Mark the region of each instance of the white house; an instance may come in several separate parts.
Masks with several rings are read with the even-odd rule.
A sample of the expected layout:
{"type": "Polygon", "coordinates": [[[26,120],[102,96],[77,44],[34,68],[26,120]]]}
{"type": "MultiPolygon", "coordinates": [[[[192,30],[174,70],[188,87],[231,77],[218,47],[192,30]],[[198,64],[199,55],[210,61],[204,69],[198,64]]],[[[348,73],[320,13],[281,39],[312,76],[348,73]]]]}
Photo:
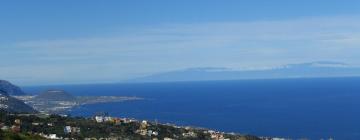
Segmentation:
{"type": "Polygon", "coordinates": [[[112,121],[113,119],[114,118],[107,116],[109,117],[104,117],[103,121],[104,120],[106,122],[112,121]]]}
{"type": "Polygon", "coordinates": [[[65,126],[64,131],[64,133],[71,133],[71,129],[72,131],[71,126],[65,126]]]}
{"type": "Polygon", "coordinates": [[[48,135],[44,135],[45,138],[50,139],[63,139],[61,138],[56,136],[58,135],[54,134],[50,134],[48,135]]]}
{"type": "Polygon", "coordinates": [[[104,117],[102,116],[95,116],[96,123],[97,121],[99,123],[104,122],[104,117]]]}

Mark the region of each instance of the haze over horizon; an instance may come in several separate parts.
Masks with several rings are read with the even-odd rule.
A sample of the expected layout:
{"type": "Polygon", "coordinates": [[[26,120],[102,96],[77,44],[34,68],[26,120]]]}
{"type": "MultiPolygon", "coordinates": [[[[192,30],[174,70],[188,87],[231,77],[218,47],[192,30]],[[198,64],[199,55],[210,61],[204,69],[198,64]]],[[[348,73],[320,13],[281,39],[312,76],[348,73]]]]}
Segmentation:
{"type": "Polygon", "coordinates": [[[154,1],[134,1],[130,0],[101,2],[92,0],[84,1],[52,1],[41,0],[37,1],[6,1],[0,3],[0,51],[0,78],[22,85],[65,84],[115,82],[163,72],[200,67],[222,67],[234,69],[273,67],[291,64],[319,61],[330,61],[346,63],[353,66],[360,66],[360,2],[355,0],[342,1],[338,0],[320,0],[316,1],[306,0],[296,2],[283,0],[267,1],[239,1],[233,0],[225,1],[206,0],[193,1],[189,0],[175,1],[158,0],[154,1]]]}

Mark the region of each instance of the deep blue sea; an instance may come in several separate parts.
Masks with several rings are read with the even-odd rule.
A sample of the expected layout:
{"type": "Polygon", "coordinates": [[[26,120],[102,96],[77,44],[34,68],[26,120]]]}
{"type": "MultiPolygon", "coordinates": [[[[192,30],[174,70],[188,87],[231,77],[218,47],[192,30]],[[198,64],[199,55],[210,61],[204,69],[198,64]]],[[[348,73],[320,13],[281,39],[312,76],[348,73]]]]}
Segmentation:
{"type": "Polygon", "coordinates": [[[202,127],[228,132],[235,132],[260,136],[273,136],[295,138],[305,138],[316,139],[334,137],[332,138],[343,140],[360,140],[360,78],[314,78],[312,79],[296,79],[262,80],[218,81],[194,82],[153,83],[133,84],[104,84],[82,85],[51,86],[31,87],[24,87],[25,92],[34,93],[47,89],[63,89],[74,95],[109,95],[136,96],[145,98],[146,100],[135,101],[116,103],[109,103],[83,106],[72,111],[72,115],[90,116],[97,112],[108,112],[111,116],[127,117],[131,117],[139,119],[156,120],[160,122],[202,127]]]}

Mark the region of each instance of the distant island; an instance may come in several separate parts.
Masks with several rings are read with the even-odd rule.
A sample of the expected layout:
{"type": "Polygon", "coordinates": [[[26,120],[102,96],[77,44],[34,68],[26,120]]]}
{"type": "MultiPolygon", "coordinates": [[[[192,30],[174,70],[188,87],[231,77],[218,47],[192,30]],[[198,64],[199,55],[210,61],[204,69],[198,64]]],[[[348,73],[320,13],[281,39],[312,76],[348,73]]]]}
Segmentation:
{"type": "Polygon", "coordinates": [[[273,67],[268,67],[253,69],[231,69],[220,67],[211,67],[189,68],[188,69],[172,71],[154,74],[125,81],[123,82],[133,83],[156,82],[168,82],[191,81],[200,81],[223,80],[232,80],[255,79],[270,79],[293,78],[309,78],[332,77],[347,77],[360,76],[360,67],[352,66],[344,63],[327,61],[320,61],[318,62],[314,62],[294,64],[290,64],[281,66],[273,67]]]}

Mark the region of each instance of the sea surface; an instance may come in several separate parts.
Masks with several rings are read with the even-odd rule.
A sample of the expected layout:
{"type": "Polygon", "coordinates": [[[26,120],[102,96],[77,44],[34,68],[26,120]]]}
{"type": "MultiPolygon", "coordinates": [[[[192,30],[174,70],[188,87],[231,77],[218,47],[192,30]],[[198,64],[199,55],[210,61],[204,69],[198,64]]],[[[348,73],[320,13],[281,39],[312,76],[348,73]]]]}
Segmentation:
{"type": "Polygon", "coordinates": [[[110,84],[76,85],[24,87],[24,90],[29,93],[36,93],[48,89],[63,89],[74,95],[107,95],[136,96],[145,98],[145,100],[134,101],[115,103],[109,103],[90,105],[86,105],[73,110],[71,114],[75,116],[91,116],[97,112],[108,112],[111,116],[128,117],[139,119],[156,120],[160,122],[188,126],[194,126],[208,128],[221,131],[255,135],[260,136],[271,136],[291,138],[305,138],[316,139],[333,137],[336,140],[360,140],[360,78],[314,78],[312,79],[295,79],[261,80],[217,81],[189,82],[158,83],[110,84]]]}

